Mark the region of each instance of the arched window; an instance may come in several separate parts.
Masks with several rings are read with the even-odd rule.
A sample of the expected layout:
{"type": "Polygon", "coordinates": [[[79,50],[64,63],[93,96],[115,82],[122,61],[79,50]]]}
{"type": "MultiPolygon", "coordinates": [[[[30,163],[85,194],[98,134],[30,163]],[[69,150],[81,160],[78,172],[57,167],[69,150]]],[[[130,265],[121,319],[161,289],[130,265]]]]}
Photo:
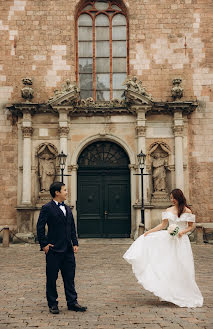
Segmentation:
{"type": "Polygon", "coordinates": [[[93,97],[96,101],[106,101],[115,98],[120,98],[124,88],[122,85],[128,73],[128,25],[127,16],[124,8],[117,1],[109,0],[98,0],[96,1],[88,1],[78,13],[77,22],[77,47],[76,51],[77,57],[77,80],[80,86],[81,98],[93,97]]]}

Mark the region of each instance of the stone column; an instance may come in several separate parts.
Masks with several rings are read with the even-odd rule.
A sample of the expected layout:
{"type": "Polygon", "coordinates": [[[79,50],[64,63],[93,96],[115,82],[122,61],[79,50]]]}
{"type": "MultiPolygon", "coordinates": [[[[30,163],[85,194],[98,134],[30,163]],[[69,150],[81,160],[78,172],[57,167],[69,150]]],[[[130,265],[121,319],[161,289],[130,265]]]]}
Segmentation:
{"type": "MultiPolygon", "coordinates": [[[[146,108],[144,108],[138,107],[137,110],[136,128],[137,136],[137,152],[136,157],[141,151],[142,150],[146,155],[146,120],[145,116],[146,112],[146,108]]],[[[144,181],[143,179],[144,185],[144,201],[148,200],[147,199],[147,187],[146,176],[144,176],[144,181]]],[[[141,200],[141,181],[140,176],[138,176],[139,188],[138,194],[139,196],[139,200],[141,200]]],[[[140,170],[137,172],[140,173],[140,170]]],[[[144,167],[144,171],[145,173],[145,169],[144,167]]]]}
{"type": "Polygon", "coordinates": [[[176,111],[174,114],[174,127],[175,147],[175,176],[176,186],[174,187],[181,189],[184,193],[184,179],[183,160],[183,121],[182,112],[176,111]]]}
{"type": "MultiPolygon", "coordinates": [[[[60,143],[60,147],[59,152],[60,154],[63,150],[63,153],[67,155],[66,165],[64,170],[64,174],[68,174],[67,168],[69,161],[68,146],[68,136],[69,132],[68,121],[68,114],[66,110],[62,109],[60,109],[59,111],[58,109],[59,115],[59,126],[58,131],[59,129],[60,143]]],[[[66,176],[65,175],[64,180],[64,182],[67,186],[68,180],[66,176]]]]}
{"type": "Polygon", "coordinates": [[[31,114],[29,113],[24,113],[23,116],[22,130],[23,138],[23,169],[22,190],[22,204],[27,204],[27,205],[31,204],[31,137],[33,132],[33,128],[31,126],[31,114]]]}

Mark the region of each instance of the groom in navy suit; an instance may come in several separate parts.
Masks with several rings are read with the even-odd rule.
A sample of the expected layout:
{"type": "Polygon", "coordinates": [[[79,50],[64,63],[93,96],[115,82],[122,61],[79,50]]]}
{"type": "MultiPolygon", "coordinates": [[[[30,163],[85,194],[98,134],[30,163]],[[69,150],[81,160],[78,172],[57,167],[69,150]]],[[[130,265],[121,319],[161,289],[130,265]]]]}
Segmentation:
{"type": "Polygon", "coordinates": [[[67,196],[67,193],[65,184],[60,182],[54,182],[50,187],[50,193],[53,199],[52,201],[42,206],[37,225],[37,235],[40,246],[46,255],[46,295],[49,308],[49,311],[54,314],[58,314],[59,312],[57,299],[58,297],[56,286],[56,282],[59,270],[61,270],[61,272],[64,284],[65,293],[68,309],[79,312],[85,312],[87,308],[79,305],[77,301],[77,295],[74,282],[75,272],[75,258],[74,253],[77,253],[78,249],[78,241],[76,235],[75,224],[71,209],[64,202],[67,196]],[[45,227],[46,223],[48,227],[48,232],[45,236],[45,227]]]}

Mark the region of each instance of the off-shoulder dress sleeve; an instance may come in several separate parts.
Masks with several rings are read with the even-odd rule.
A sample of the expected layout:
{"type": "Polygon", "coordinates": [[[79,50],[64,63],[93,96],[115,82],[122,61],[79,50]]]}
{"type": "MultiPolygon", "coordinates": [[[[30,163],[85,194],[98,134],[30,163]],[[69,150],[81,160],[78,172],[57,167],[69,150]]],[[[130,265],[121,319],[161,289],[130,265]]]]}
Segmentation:
{"type": "Polygon", "coordinates": [[[190,213],[185,213],[181,214],[181,216],[179,217],[174,214],[170,213],[172,212],[167,211],[163,212],[162,213],[162,220],[167,219],[173,220],[176,221],[194,222],[195,222],[195,215],[190,213]]]}

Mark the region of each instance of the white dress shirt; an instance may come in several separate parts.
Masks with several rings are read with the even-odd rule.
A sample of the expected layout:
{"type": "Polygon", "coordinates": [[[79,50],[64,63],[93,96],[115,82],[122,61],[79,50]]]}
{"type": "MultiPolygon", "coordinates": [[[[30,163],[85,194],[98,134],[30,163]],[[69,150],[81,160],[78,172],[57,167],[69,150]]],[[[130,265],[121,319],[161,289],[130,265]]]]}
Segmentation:
{"type": "MultiPolygon", "coordinates": [[[[63,212],[66,217],[66,210],[65,206],[60,205],[59,207],[63,212]]],[[[58,207],[58,202],[59,201],[53,200],[56,204],[58,207]]]]}

